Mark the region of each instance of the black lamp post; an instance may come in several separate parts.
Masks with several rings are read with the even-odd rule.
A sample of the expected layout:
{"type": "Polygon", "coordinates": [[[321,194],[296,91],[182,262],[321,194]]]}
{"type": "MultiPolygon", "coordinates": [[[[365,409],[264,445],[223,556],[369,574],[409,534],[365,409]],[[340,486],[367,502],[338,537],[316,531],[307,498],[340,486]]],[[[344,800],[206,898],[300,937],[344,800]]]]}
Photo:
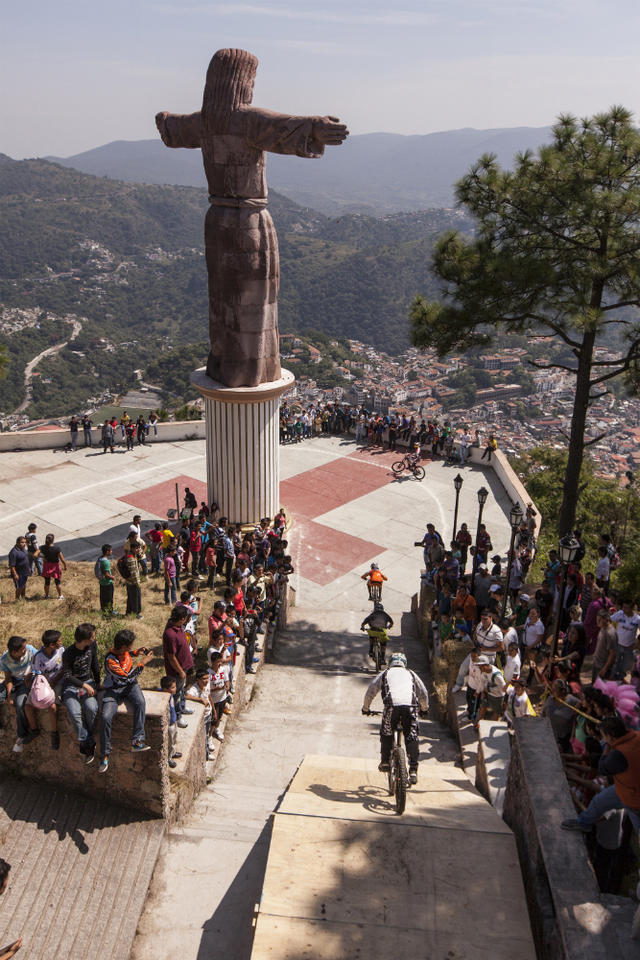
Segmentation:
{"type": "Polygon", "coordinates": [[[454,513],[453,528],[452,541],[455,541],[457,529],[457,524],[459,501],[460,492],[463,484],[463,479],[459,473],[454,478],[453,482],[456,494],[454,513]]]}
{"type": "Polygon", "coordinates": [[[475,552],[474,561],[472,567],[471,591],[473,594],[476,572],[478,564],[478,549],[479,533],[482,520],[483,510],[488,498],[489,492],[485,487],[481,487],[477,492],[479,506],[479,510],[475,542],[475,552]]]}
{"type": "Polygon", "coordinates": [[[563,565],[563,576],[561,589],[559,597],[556,618],[554,635],[551,650],[551,660],[556,654],[560,628],[561,616],[563,607],[567,581],[569,565],[574,561],[580,546],[578,540],[568,534],[560,539],[558,546],[558,552],[560,560],[563,565]]]}
{"type": "Polygon", "coordinates": [[[505,618],[511,571],[512,567],[513,559],[515,538],[523,518],[523,512],[518,502],[514,502],[510,511],[509,518],[511,529],[511,534],[506,578],[501,615],[501,621],[505,618]]]}

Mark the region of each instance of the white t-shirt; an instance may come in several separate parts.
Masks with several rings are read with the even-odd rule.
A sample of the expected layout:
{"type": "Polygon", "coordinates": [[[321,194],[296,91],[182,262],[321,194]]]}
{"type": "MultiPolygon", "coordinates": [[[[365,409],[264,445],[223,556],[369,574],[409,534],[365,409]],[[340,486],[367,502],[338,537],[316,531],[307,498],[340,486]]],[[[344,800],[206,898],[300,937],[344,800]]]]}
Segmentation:
{"type": "Polygon", "coordinates": [[[39,650],[36,654],[33,661],[32,667],[34,671],[43,674],[48,681],[61,670],[62,664],[62,656],[64,652],[64,647],[55,648],[53,655],[48,658],[43,649],[39,650]]]}
{"type": "Polygon", "coordinates": [[[543,638],[545,631],[544,624],[539,620],[535,623],[531,623],[528,618],[525,624],[524,631],[524,643],[527,648],[531,648],[537,646],[543,638]]]}
{"type": "Polygon", "coordinates": [[[485,674],[477,663],[470,661],[467,682],[468,687],[478,693],[484,692],[488,685],[489,675],[485,674]]]}
{"type": "Polygon", "coordinates": [[[611,618],[612,622],[616,624],[616,628],[618,637],[618,642],[620,647],[628,648],[634,645],[640,625],[640,617],[638,614],[626,615],[623,610],[618,610],[611,618]]]}
{"type": "Polygon", "coordinates": [[[512,680],[514,676],[520,676],[521,670],[521,658],[519,653],[516,653],[514,657],[507,655],[504,670],[505,679],[508,683],[512,680]]]}
{"type": "Polygon", "coordinates": [[[219,703],[226,699],[227,694],[226,687],[229,677],[229,665],[221,665],[216,671],[210,670],[211,677],[210,681],[211,691],[211,696],[213,703],[219,703]]]}
{"type": "Polygon", "coordinates": [[[511,625],[507,630],[503,637],[504,646],[504,650],[507,651],[510,644],[514,643],[518,646],[518,635],[516,629],[511,625]]]}
{"type": "Polygon", "coordinates": [[[508,710],[516,718],[528,716],[527,695],[528,694],[524,693],[516,695],[515,690],[511,689],[508,694],[508,710]]]}
{"type": "Polygon", "coordinates": [[[610,577],[610,562],[608,557],[601,557],[598,562],[596,572],[596,580],[608,581],[610,577]]]}
{"type": "MultiPolygon", "coordinates": [[[[501,629],[497,625],[492,623],[490,627],[486,630],[479,624],[476,630],[475,640],[478,645],[484,649],[490,647],[500,646],[503,642],[503,637],[501,629]]],[[[487,650],[486,655],[490,657],[495,657],[495,650],[487,650]]]]}
{"type": "Polygon", "coordinates": [[[203,719],[206,721],[212,716],[212,708],[208,699],[211,692],[211,682],[209,679],[204,689],[199,686],[197,682],[192,684],[186,689],[185,693],[190,696],[206,699],[205,709],[203,719]]]}

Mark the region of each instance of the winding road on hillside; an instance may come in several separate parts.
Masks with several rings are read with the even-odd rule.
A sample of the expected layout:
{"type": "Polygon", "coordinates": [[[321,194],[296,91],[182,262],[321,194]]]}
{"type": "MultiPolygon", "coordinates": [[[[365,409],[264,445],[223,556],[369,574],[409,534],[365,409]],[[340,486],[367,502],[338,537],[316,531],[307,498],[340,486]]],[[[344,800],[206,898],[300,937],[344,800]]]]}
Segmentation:
{"type": "Polygon", "coordinates": [[[73,330],[68,340],[57,344],[44,350],[31,360],[25,367],[24,377],[25,393],[25,400],[13,411],[14,415],[25,411],[32,399],[32,379],[34,371],[42,359],[48,356],[53,356],[61,350],[71,342],[76,339],[82,328],[82,323],[76,318],[72,320],[64,321],[72,324],[73,330]]]}

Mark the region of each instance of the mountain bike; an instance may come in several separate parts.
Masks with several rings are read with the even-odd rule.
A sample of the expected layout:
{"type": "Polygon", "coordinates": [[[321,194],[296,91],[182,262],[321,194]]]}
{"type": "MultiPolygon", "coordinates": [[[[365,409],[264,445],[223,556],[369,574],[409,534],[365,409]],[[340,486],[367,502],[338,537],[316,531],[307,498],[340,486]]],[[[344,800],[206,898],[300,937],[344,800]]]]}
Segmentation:
{"type": "Polygon", "coordinates": [[[396,477],[400,476],[405,470],[411,472],[415,478],[421,481],[426,476],[425,468],[409,459],[410,457],[406,456],[391,465],[391,469],[396,477]]]}
{"type": "MultiPolygon", "coordinates": [[[[401,720],[397,721],[394,731],[394,742],[390,756],[388,778],[389,795],[395,797],[396,814],[401,816],[405,809],[407,790],[409,786],[409,780],[407,758],[404,746],[402,724],[401,720]]],[[[382,711],[367,711],[368,715],[380,714],[382,711]]]]}
{"type": "Polygon", "coordinates": [[[385,659],[386,644],[388,640],[388,636],[385,630],[371,628],[367,628],[367,633],[373,644],[373,656],[376,673],[379,673],[384,665],[385,659]]]}
{"type": "Polygon", "coordinates": [[[369,600],[374,602],[381,600],[382,583],[378,581],[373,581],[369,580],[367,583],[369,600]]]}

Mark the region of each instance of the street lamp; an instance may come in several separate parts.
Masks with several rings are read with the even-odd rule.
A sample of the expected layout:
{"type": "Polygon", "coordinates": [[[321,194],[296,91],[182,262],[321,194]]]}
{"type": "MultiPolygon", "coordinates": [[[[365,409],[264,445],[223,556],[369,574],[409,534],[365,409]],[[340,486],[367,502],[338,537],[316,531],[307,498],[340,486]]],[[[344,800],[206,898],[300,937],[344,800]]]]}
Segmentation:
{"type": "Polygon", "coordinates": [[[515,538],[519,529],[523,516],[523,512],[517,500],[512,506],[509,515],[509,520],[511,527],[511,534],[506,578],[501,615],[501,621],[504,621],[506,611],[507,599],[509,590],[510,578],[513,560],[515,538]]]}
{"type": "Polygon", "coordinates": [[[551,650],[551,661],[555,657],[557,649],[560,627],[561,615],[563,607],[567,581],[569,565],[573,563],[579,549],[580,545],[577,539],[571,535],[568,534],[560,539],[558,546],[558,552],[560,560],[564,567],[561,590],[559,595],[554,634],[551,650]]]}
{"type": "Polygon", "coordinates": [[[453,482],[456,493],[453,527],[452,541],[455,541],[457,528],[458,509],[460,492],[463,484],[463,479],[459,473],[454,478],[453,482]]]}
{"type": "Polygon", "coordinates": [[[478,547],[479,533],[482,520],[483,510],[489,495],[489,491],[485,487],[481,487],[477,492],[479,506],[479,510],[475,543],[475,552],[474,561],[472,567],[471,592],[473,593],[476,572],[478,564],[478,547]]]}

